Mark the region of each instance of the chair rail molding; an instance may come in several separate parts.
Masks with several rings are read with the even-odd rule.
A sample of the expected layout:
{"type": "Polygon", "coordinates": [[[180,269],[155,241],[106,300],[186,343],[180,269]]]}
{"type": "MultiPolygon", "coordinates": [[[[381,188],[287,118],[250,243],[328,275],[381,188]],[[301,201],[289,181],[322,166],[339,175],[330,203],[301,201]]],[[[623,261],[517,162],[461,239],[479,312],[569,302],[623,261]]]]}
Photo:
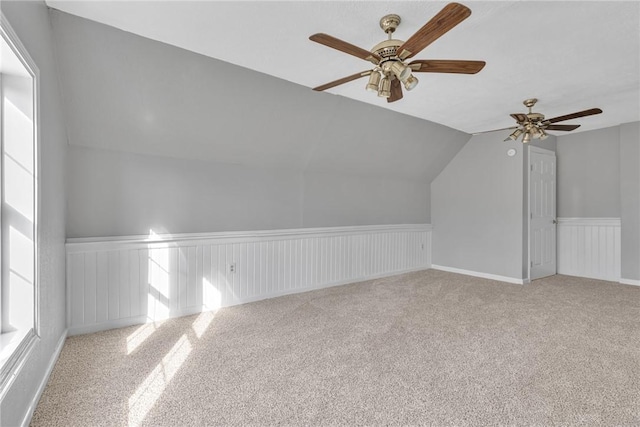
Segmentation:
{"type": "Polygon", "coordinates": [[[71,239],[67,240],[67,320],[69,336],[186,315],[273,297],[429,268],[431,263],[431,224],[312,228],[260,231],[158,235],[71,239]]]}
{"type": "Polygon", "coordinates": [[[620,218],[558,218],[557,233],[557,269],[559,274],[599,279],[613,281],[620,281],[621,263],[621,223],[620,218]]]}

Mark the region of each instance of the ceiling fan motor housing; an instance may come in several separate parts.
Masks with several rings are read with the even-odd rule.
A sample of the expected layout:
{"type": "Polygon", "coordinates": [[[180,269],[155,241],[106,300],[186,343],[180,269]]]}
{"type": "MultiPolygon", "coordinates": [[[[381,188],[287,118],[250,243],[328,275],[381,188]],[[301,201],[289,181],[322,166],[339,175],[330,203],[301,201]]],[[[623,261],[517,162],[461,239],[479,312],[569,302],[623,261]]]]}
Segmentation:
{"type": "Polygon", "coordinates": [[[405,41],[394,39],[389,39],[375,45],[371,50],[371,52],[376,54],[384,59],[389,59],[397,56],[397,48],[401,46],[405,41]]]}
{"type": "Polygon", "coordinates": [[[544,120],[544,115],[540,113],[528,113],[527,116],[531,122],[538,122],[544,120]]]}

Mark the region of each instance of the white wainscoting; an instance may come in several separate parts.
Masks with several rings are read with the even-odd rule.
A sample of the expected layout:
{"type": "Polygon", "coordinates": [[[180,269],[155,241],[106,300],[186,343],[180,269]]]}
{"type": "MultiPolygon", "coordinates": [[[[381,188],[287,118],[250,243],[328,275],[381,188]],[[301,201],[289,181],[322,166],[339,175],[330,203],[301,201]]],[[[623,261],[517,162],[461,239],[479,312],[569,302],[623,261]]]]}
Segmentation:
{"type": "Polygon", "coordinates": [[[68,327],[69,335],[92,332],[189,314],[267,298],[411,271],[429,268],[431,263],[431,225],[388,225],[246,232],[136,236],[119,238],[67,239],[67,267],[68,327]]]}
{"type": "Polygon", "coordinates": [[[621,263],[621,223],[619,218],[559,218],[557,228],[557,272],[561,274],[614,281],[620,281],[621,263]]]}

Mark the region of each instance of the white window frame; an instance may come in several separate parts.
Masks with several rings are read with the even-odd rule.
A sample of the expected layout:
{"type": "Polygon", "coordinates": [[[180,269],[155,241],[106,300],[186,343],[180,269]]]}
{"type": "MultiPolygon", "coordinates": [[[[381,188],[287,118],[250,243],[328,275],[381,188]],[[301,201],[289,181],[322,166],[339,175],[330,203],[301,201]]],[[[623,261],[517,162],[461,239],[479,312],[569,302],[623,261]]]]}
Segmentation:
{"type": "MultiPolygon", "coordinates": [[[[40,285],[38,253],[38,243],[40,239],[38,226],[40,217],[39,198],[40,133],[39,112],[39,69],[12,28],[4,15],[0,11],[0,36],[11,49],[31,76],[32,80],[33,108],[33,153],[34,158],[33,177],[34,193],[33,231],[34,271],[33,314],[34,312],[33,327],[24,334],[21,339],[8,337],[11,334],[0,334],[0,353],[4,358],[8,355],[0,367],[0,401],[2,400],[31,354],[40,337],[39,298],[40,285]]],[[[0,121],[4,119],[4,113],[0,104],[0,121]]],[[[2,148],[1,141],[2,135],[0,135],[0,149],[2,148]]],[[[2,184],[2,176],[0,176],[0,184],[2,184]]]]}

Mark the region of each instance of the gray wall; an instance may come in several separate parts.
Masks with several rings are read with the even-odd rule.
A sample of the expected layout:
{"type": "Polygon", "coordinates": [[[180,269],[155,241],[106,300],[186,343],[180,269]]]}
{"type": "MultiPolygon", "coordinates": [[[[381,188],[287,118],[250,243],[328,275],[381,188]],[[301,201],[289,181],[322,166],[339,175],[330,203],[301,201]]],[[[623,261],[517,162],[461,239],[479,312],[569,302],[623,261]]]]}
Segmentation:
{"type": "MultiPolygon", "coordinates": [[[[523,251],[525,244],[523,237],[524,215],[524,150],[521,142],[502,142],[504,131],[473,136],[451,162],[431,184],[431,204],[433,231],[433,264],[519,279],[523,279],[523,251]],[[505,152],[510,148],[515,148],[518,153],[513,157],[508,157],[505,152]]],[[[554,141],[550,138],[544,147],[553,147],[554,141]]]]}
{"type": "Polygon", "coordinates": [[[620,126],[620,184],[622,251],[621,278],[640,281],[640,122],[627,123],[620,126]]]}
{"type": "Polygon", "coordinates": [[[557,158],[558,177],[557,186],[557,217],[620,217],[620,178],[619,173],[621,160],[620,155],[619,126],[574,134],[569,134],[558,137],[557,158]]]}
{"type": "Polygon", "coordinates": [[[1,9],[40,70],[40,129],[41,133],[40,198],[39,280],[40,340],[2,402],[0,408],[0,424],[4,426],[20,425],[35,394],[43,378],[56,346],[65,329],[65,195],[64,176],[66,145],[66,138],[57,76],[53,53],[52,37],[48,11],[43,2],[18,2],[2,1],[1,9]]]}
{"type": "Polygon", "coordinates": [[[70,146],[68,174],[69,207],[68,212],[69,237],[142,234],[176,232],[199,232],[213,230],[275,229],[301,226],[300,205],[301,174],[293,170],[251,167],[187,159],[179,159],[75,146],[70,146]]]}
{"type": "Polygon", "coordinates": [[[583,218],[594,217],[612,217],[621,219],[622,246],[621,251],[621,275],[622,279],[640,280],[640,148],[639,121],[614,127],[558,137],[558,216],[583,218]]]}
{"type": "Polygon", "coordinates": [[[58,55],[71,148],[69,167],[68,237],[81,237],[147,233],[153,227],[172,232],[210,231],[401,223],[426,223],[430,222],[429,184],[470,137],[465,133],[391,111],[297,85],[57,11],[51,13],[58,55]]]}
{"type": "Polygon", "coordinates": [[[403,179],[386,179],[369,176],[350,175],[344,174],[337,175],[330,172],[307,172],[304,176],[304,198],[303,215],[305,227],[336,226],[348,224],[368,225],[385,224],[414,224],[430,222],[429,195],[429,185],[427,181],[403,179]]]}

